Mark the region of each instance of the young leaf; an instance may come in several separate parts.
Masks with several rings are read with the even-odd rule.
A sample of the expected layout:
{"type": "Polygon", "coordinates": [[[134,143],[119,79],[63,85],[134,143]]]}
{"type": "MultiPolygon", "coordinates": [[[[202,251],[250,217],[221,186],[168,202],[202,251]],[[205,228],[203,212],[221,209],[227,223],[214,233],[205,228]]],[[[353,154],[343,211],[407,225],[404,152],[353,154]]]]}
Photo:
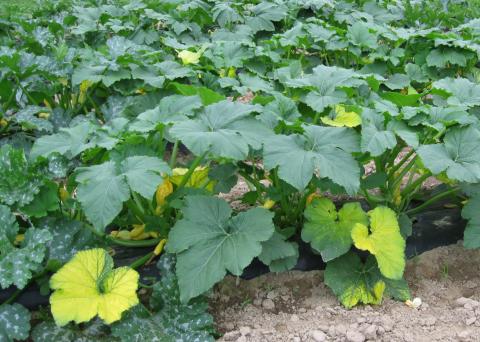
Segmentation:
{"type": "Polygon", "coordinates": [[[87,322],[97,315],[108,324],[119,320],[123,312],[139,303],[136,293],[139,276],[136,271],[127,267],[113,268],[113,259],[102,249],[92,249],[77,253],[73,258],[50,278],[50,287],[54,291],[50,298],[51,310],[57,325],[63,326],[72,320],[76,323],[87,322]]]}
{"type": "Polygon", "coordinates": [[[350,250],[352,243],[351,233],[354,226],[358,223],[368,226],[368,216],[363,210],[358,202],[347,203],[337,212],[334,204],[330,199],[324,198],[320,198],[315,200],[305,209],[305,215],[306,221],[302,230],[302,239],[311,244],[314,249],[320,252],[323,260],[327,262],[340,256],[346,253],[350,250]]]}
{"type": "Polygon", "coordinates": [[[335,116],[332,120],[330,117],[321,117],[322,122],[329,126],[342,127],[355,127],[359,126],[362,122],[361,118],[359,114],[353,111],[347,112],[343,105],[335,105],[335,116]]]}
{"type": "Polygon", "coordinates": [[[264,161],[266,169],[272,169],[278,166],[280,177],[299,190],[305,189],[315,172],[319,172],[320,177],[326,177],[345,188],[347,192],[353,194],[358,190],[360,183],[359,179],[360,173],[358,165],[350,153],[358,151],[359,147],[358,135],[351,129],[342,128],[311,126],[304,126],[305,135],[275,135],[265,141],[264,150],[264,161]]]}
{"type": "Polygon", "coordinates": [[[6,288],[13,284],[22,290],[28,284],[33,272],[38,271],[44,258],[46,249],[45,244],[52,238],[48,230],[31,228],[27,229],[23,241],[18,249],[15,245],[15,239],[19,230],[15,217],[8,207],[0,205],[0,287],[6,288]]]}
{"type": "Polygon", "coordinates": [[[453,180],[475,183],[480,181],[480,148],[480,131],[472,126],[467,127],[453,128],[446,133],[443,144],[422,145],[418,148],[417,152],[424,164],[434,175],[446,171],[448,177],[453,180]]]}
{"type": "Polygon", "coordinates": [[[22,306],[18,304],[2,304],[0,307],[0,341],[4,341],[25,340],[29,337],[30,325],[30,321],[31,317],[30,313],[27,309],[22,306]]]}
{"type": "Polygon", "coordinates": [[[405,265],[405,257],[404,253],[405,247],[405,241],[400,233],[400,229],[396,215],[394,211],[386,207],[378,207],[368,213],[370,220],[370,234],[368,227],[361,223],[356,223],[351,233],[355,247],[361,250],[367,250],[374,255],[378,263],[381,272],[385,277],[393,279],[401,279],[402,277],[405,265]]]}
{"type": "Polygon", "coordinates": [[[224,277],[227,271],[238,276],[262,250],[261,242],[268,240],[272,235],[274,231],[272,220],[274,214],[262,208],[255,208],[231,217],[231,209],[227,202],[218,198],[203,196],[188,196],[186,200],[186,204],[183,210],[183,219],[177,222],[170,232],[166,248],[168,252],[177,254],[177,262],[176,269],[182,302],[186,302],[209,289],[224,277]]]}
{"type": "Polygon", "coordinates": [[[133,131],[144,132],[148,132],[154,130],[157,126],[186,120],[186,117],[192,115],[196,109],[201,108],[202,104],[200,97],[196,95],[190,96],[173,95],[162,98],[157,106],[138,115],[135,121],[130,125],[129,129],[133,131]]]}
{"type": "Polygon", "coordinates": [[[383,115],[378,113],[374,110],[367,108],[362,113],[362,125],[361,146],[362,152],[369,152],[373,157],[383,154],[387,149],[391,149],[396,146],[397,142],[394,133],[385,129],[384,120],[383,115]]]}

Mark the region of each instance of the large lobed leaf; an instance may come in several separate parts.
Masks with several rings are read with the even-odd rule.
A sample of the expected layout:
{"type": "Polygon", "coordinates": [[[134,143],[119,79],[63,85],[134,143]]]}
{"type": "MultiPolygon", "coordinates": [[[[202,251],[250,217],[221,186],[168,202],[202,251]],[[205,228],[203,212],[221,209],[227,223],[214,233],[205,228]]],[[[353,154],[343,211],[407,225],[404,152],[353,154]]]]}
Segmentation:
{"type": "Polygon", "coordinates": [[[305,214],[306,221],[302,230],[302,239],[311,244],[313,248],[321,254],[323,260],[327,262],[340,256],[346,253],[350,250],[352,243],[351,233],[356,223],[368,225],[368,216],[363,210],[358,202],[347,203],[337,212],[334,203],[329,199],[325,198],[315,199],[306,209],[305,214]]]}
{"type": "Polygon", "coordinates": [[[245,159],[249,151],[249,146],[255,149],[260,149],[262,142],[266,136],[271,135],[271,131],[258,120],[252,117],[250,113],[260,111],[261,107],[253,105],[238,103],[225,100],[208,106],[196,118],[177,123],[171,128],[170,133],[173,137],[181,141],[185,145],[196,155],[201,155],[205,153],[209,153],[216,157],[221,157],[230,158],[236,160],[241,160],[245,159]]]}
{"type": "Polygon", "coordinates": [[[18,248],[15,244],[15,241],[19,228],[15,217],[8,207],[0,205],[0,284],[1,288],[6,288],[13,284],[22,290],[27,285],[33,274],[39,270],[44,259],[46,251],[46,244],[53,238],[47,229],[36,229],[32,227],[27,229],[23,240],[18,248]]]}
{"type": "Polygon", "coordinates": [[[453,128],[446,133],[443,144],[421,145],[417,151],[425,166],[434,174],[438,174],[444,171],[450,179],[466,182],[475,183],[480,182],[480,148],[480,131],[476,128],[472,126],[460,127],[453,128]]]}
{"type": "Polygon", "coordinates": [[[264,161],[266,169],[272,169],[279,166],[279,177],[301,191],[305,189],[314,174],[318,172],[320,177],[326,177],[345,188],[349,194],[354,194],[360,186],[360,167],[350,153],[359,151],[359,137],[352,129],[332,127],[304,126],[304,135],[275,135],[265,141],[264,150],[264,161]]]}
{"type": "Polygon", "coordinates": [[[131,191],[138,193],[147,199],[151,199],[156,189],[163,181],[162,174],[170,174],[171,170],[165,162],[155,157],[139,156],[133,156],[125,159],[120,163],[109,161],[99,165],[77,168],[77,175],[76,180],[80,183],[78,187],[78,198],[84,209],[87,217],[99,231],[103,231],[108,224],[119,214],[123,206],[123,203],[129,199],[131,191]]]}
{"type": "Polygon", "coordinates": [[[203,196],[188,196],[186,200],[186,204],[183,210],[183,218],[177,222],[170,232],[166,250],[171,253],[177,253],[176,269],[180,291],[180,298],[184,302],[205,292],[224,277],[227,271],[237,276],[241,274],[244,268],[250,264],[253,258],[259,255],[262,251],[262,242],[268,240],[275,230],[272,221],[273,213],[261,208],[255,208],[231,217],[232,211],[227,202],[218,198],[203,196]]]}

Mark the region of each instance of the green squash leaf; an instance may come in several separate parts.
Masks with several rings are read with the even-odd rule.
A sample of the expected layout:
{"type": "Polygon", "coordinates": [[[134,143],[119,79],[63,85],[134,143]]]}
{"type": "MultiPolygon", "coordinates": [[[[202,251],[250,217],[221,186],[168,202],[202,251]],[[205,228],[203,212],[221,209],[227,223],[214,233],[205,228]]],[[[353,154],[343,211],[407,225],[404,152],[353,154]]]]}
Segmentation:
{"type": "Polygon", "coordinates": [[[298,258],[298,247],[297,243],[285,241],[285,238],[281,233],[275,232],[270,239],[262,243],[262,252],[258,257],[261,262],[268,266],[271,272],[283,272],[292,269],[296,265],[298,258]]]}
{"type": "Polygon", "coordinates": [[[39,192],[44,182],[44,176],[36,169],[35,165],[29,164],[26,159],[23,150],[13,148],[9,145],[5,145],[0,148],[0,203],[4,203],[11,206],[14,205],[23,206],[29,204],[39,192]]]}
{"type": "Polygon", "coordinates": [[[29,337],[30,326],[30,322],[31,316],[29,311],[25,308],[19,304],[2,304],[0,307],[0,341],[4,341],[25,340],[29,337]]]}
{"type": "Polygon", "coordinates": [[[468,221],[464,234],[464,244],[465,248],[472,249],[480,247],[480,196],[477,195],[470,199],[464,207],[462,211],[462,217],[468,221]]]}
{"type": "Polygon", "coordinates": [[[346,203],[337,213],[334,203],[329,199],[325,198],[316,199],[306,208],[305,213],[306,221],[302,230],[302,238],[305,242],[309,242],[316,251],[320,252],[323,260],[327,262],[336,258],[346,253],[350,250],[352,243],[351,232],[355,224],[359,223],[364,225],[368,225],[368,216],[363,210],[358,202],[346,203]]]}
{"type": "Polygon", "coordinates": [[[49,231],[45,229],[28,228],[24,236],[24,239],[18,248],[15,245],[15,238],[19,231],[19,227],[13,214],[7,206],[0,205],[0,286],[4,289],[13,284],[22,290],[31,278],[33,273],[39,270],[46,253],[46,244],[52,237],[49,231]]]}
{"type": "Polygon", "coordinates": [[[170,232],[166,248],[168,252],[177,254],[177,262],[176,269],[182,302],[186,302],[190,299],[203,293],[224,277],[227,271],[235,275],[240,275],[245,267],[249,265],[253,258],[259,255],[262,250],[261,242],[268,240],[272,235],[274,231],[272,220],[274,214],[262,208],[255,208],[231,217],[231,210],[227,202],[217,198],[202,196],[188,196],[186,200],[186,204],[183,210],[183,219],[177,222],[170,232]]]}
{"type": "Polygon", "coordinates": [[[349,194],[353,194],[358,190],[360,183],[360,173],[358,165],[351,155],[351,152],[356,152],[359,148],[358,136],[352,129],[331,127],[305,126],[303,135],[276,135],[266,140],[264,147],[264,161],[266,169],[272,169],[278,166],[280,178],[284,180],[299,190],[305,189],[315,172],[319,172],[319,177],[326,177],[345,188],[349,194]]]}
{"type": "Polygon", "coordinates": [[[47,156],[53,152],[57,152],[67,156],[70,160],[87,149],[93,147],[94,145],[88,141],[94,129],[93,125],[88,122],[83,122],[71,128],[61,128],[58,133],[41,137],[35,141],[30,154],[33,159],[39,156],[47,156]]]}
{"type": "Polygon", "coordinates": [[[438,174],[444,171],[450,179],[455,180],[473,183],[480,182],[480,148],[480,131],[471,126],[469,127],[453,128],[446,133],[443,144],[422,145],[418,148],[417,152],[426,167],[434,174],[438,174]]]}
{"type": "Polygon", "coordinates": [[[108,224],[120,213],[124,202],[130,198],[130,192],[133,191],[138,193],[147,199],[151,199],[156,189],[163,181],[162,174],[171,174],[171,170],[165,162],[155,157],[139,156],[125,158],[120,164],[110,161],[98,165],[77,168],[77,175],[76,179],[79,183],[78,190],[78,199],[82,205],[89,220],[99,231],[103,231],[108,224]]]}
{"type": "Polygon", "coordinates": [[[480,105],[480,85],[472,82],[467,79],[463,78],[447,78],[434,82],[431,86],[436,89],[441,89],[452,95],[448,97],[447,102],[449,105],[460,106],[464,106],[471,107],[480,105]]]}
{"type": "Polygon", "coordinates": [[[249,151],[249,146],[255,149],[260,149],[263,139],[267,136],[271,135],[271,131],[258,120],[250,116],[251,112],[261,111],[261,107],[257,106],[228,101],[223,101],[207,106],[203,112],[199,114],[197,118],[177,123],[171,128],[170,133],[173,137],[180,140],[196,155],[201,155],[208,152],[217,157],[224,157],[239,160],[245,159],[249,151]]]}
{"type": "Polygon", "coordinates": [[[172,341],[213,341],[211,334],[213,330],[213,317],[207,313],[208,305],[206,298],[200,297],[185,304],[180,301],[180,295],[176,276],[174,271],[175,263],[172,255],[163,255],[157,265],[162,276],[160,280],[153,285],[153,291],[150,300],[150,312],[141,304],[126,313],[122,320],[112,326],[112,334],[125,342],[134,341],[150,341],[159,340],[167,342],[172,341]]]}
{"type": "Polygon", "coordinates": [[[173,96],[168,96],[161,99],[159,105],[152,109],[150,109],[138,115],[134,122],[129,126],[130,131],[147,132],[154,130],[160,125],[164,125],[185,120],[189,116],[193,114],[195,110],[199,109],[202,105],[200,97],[196,95],[191,96],[171,95],[173,96]]]}
{"type": "Polygon", "coordinates": [[[385,129],[384,120],[383,115],[378,113],[374,110],[367,108],[362,113],[362,123],[361,146],[362,152],[369,152],[374,157],[378,156],[384,153],[387,149],[391,149],[396,146],[397,142],[394,133],[385,129]]]}

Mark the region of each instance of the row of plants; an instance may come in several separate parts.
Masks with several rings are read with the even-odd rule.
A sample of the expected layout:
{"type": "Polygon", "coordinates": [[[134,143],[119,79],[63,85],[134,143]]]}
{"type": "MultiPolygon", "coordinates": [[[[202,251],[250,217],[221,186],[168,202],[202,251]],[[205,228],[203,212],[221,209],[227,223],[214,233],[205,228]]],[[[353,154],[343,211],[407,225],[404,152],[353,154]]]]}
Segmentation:
{"type": "Polygon", "coordinates": [[[239,276],[256,257],[274,273],[294,268],[302,240],[326,261],[325,281],[345,307],[380,303],[385,296],[404,301],[411,297],[404,277],[406,240],[412,233],[412,223],[417,214],[444,200],[461,207],[463,216],[468,222],[463,243],[468,248],[480,247],[480,129],[479,120],[480,92],[478,61],[480,22],[451,4],[464,18],[443,16],[439,22],[422,13],[425,3],[390,1],[305,0],[224,2],[171,0],[89,1],[45,3],[31,15],[16,15],[0,19],[0,287],[13,293],[0,307],[0,340],[69,341],[105,340],[120,341],[208,341],[216,336],[205,295],[228,274],[239,276]],[[14,301],[35,284],[51,300],[49,309],[32,312],[14,301]],[[250,189],[240,198],[250,209],[238,211],[218,194],[228,193],[241,177],[250,189]],[[127,248],[147,251],[132,263],[118,267],[116,255],[127,248]],[[159,278],[139,277],[143,266],[157,261],[159,278]],[[425,182],[434,177],[443,184],[428,193],[422,190],[425,182]],[[342,203],[333,200],[338,194],[348,199],[342,203]]]}

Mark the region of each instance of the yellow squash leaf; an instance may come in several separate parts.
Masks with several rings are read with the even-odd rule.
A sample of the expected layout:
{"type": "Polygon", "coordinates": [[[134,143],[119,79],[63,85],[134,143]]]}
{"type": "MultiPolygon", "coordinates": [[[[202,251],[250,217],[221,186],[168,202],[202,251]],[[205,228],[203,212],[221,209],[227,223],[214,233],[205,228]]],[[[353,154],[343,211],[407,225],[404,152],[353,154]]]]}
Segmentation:
{"type": "Polygon", "coordinates": [[[275,204],[275,201],[271,200],[272,199],[268,199],[264,202],[263,207],[263,208],[267,209],[271,209],[275,204]]]}
{"type": "MultiPolygon", "coordinates": [[[[186,187],[199,188],[204,188],[209,191],[213,191],[215,183],[208,178],[209,171],[209,167],[198,166],[194,171],[185,185],[186,187]]],[[[187,168],[173,168],[173,174],[170,178],[171,182],[176,185],[180,185],[183,179],[188,170],[187,168]]]]}
{"type": "Polygon", "coordinates": [[[405,265],[405,257],[404,253],[405,247],[405,241],[401,235],[397,218],[394,211],[386,207],[378,207],[368,213],[370,217],[370,234],[368,227],[358,222],[354,227],[351,234],[355,247],[361,250],[366,250],[375,256],[381,273],[386,277],[392,279],[401,279],[402,277],[405,265]]]}
{"type": "Polygon", "coordinates": [[[336,114],[334,119],[327,117],[321,117],[322,122],[328,125],[338,127],[355,127],[361,125],[361,118],[359,114],[352,111],[348,113],[343,105],[336,105],[335,108],[335,112],[336,114]]]}
{"type": "Polygon", "coordinates": [[[177,56],[181,59],[183,64],[185,65],[192,64],[198,64],[201,56],[202,56],[202,52],[194,52],[187,50],[183,50],[179,52],[177,56]]]}
{"type": "Polygon", "coordinates": [[[76,323],[86,322],[98,315],[102,319],[108,324],[112,323],[120,319],[123,312],[139,303],[137,292],[139,276],[136,271],[127,267],[113,268],[113,259],[102,249],[92,249],[79,252],[66,264],[51,277],[50,286],[54,291],[50,298],[51,310],[57,325],[62,326],[72,321],[76,323]]]}
{"type": "Polygon", "coordinates": [[[166,201],[166,197],[168,197],[173,191],[173,186],[171,181],[167,178],[168,179],[164,179],[163,183],[159,186],[158,187],[156,193],[156,198],[157,206],[161,206],[165,205],[166,201]]]}

